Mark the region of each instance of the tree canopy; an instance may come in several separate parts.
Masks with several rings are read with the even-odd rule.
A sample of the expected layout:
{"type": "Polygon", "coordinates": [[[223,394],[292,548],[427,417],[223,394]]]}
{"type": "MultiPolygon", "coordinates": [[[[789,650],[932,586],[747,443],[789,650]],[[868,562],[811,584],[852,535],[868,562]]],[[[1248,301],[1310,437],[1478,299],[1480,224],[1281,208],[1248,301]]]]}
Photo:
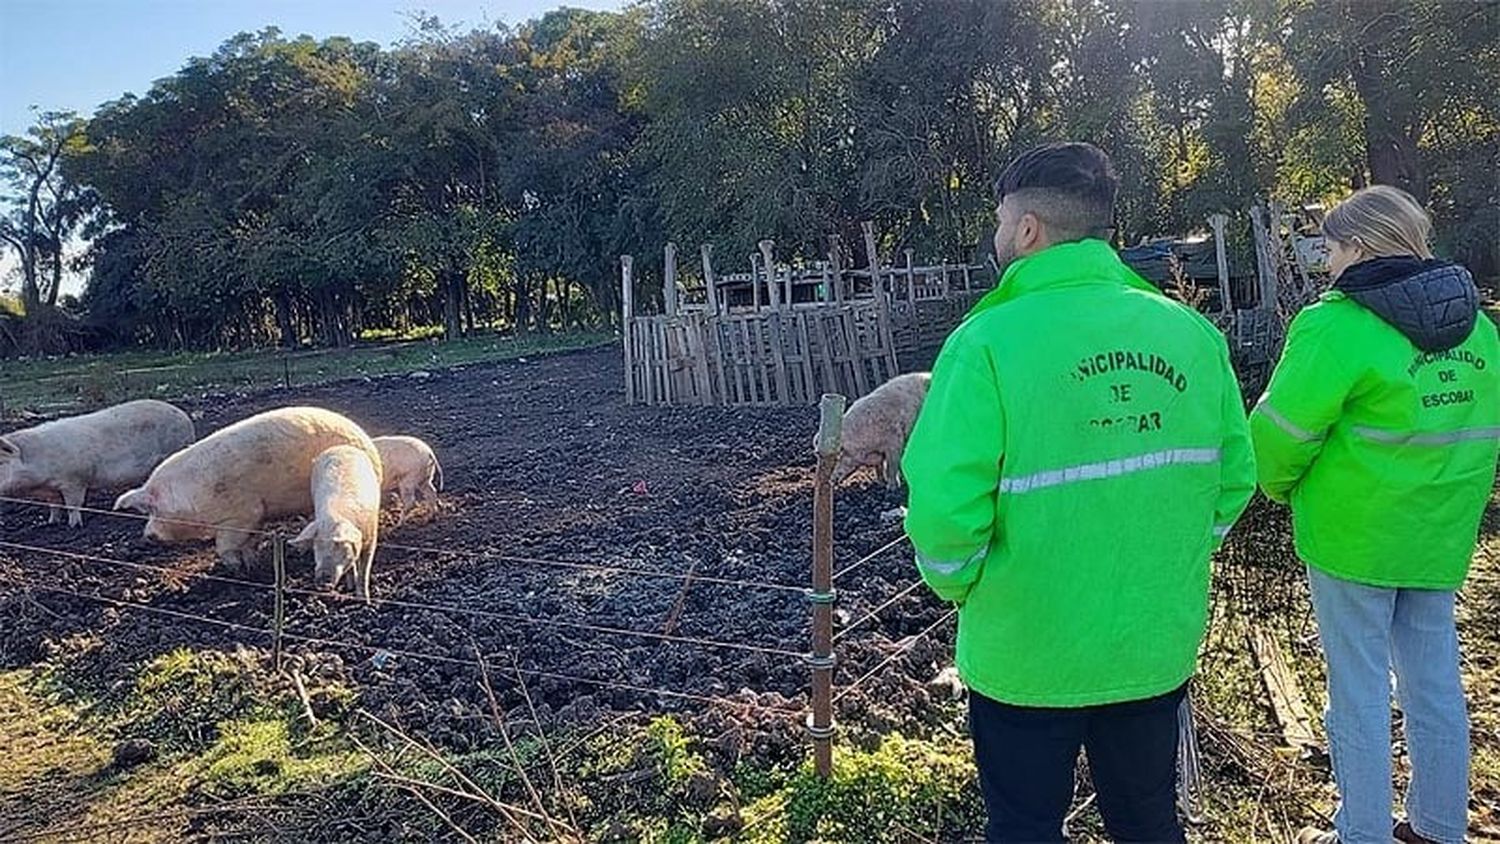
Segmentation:
{"type": "Polygon", "coordinates": [[[441,324],[449,337],[489,327],[542,331],[610,321],[618,306],[617,255],[630,251],[646,274],[659,267],[664,243],[714,244],[719,260],[741,266],[759,238],[776,239],[779,258],[819,258],[831,232],[857,243],[860,220],[875,220],[886,250],[912,248],[928,258],[971,259],[993,225],[992,180],[1010,156],[1044,139],[1090,139],[1110,152],[1124,180],[1117,228],[1123,240],[1197,230],[1213,212],[1242,213],[1258,197],[1325,202],[1372,181],[1405,186],[1434,209],[1442,248],[1484,276],[1500,275],[1500,5],[1456,0],[1202,0],[646,0],[617,13],[562,9],[520,26],[458,31],[424,18],[410,39],[390,47],[338,38],[288,38],[274,29],[238,35],[138,96],[126,94],[87,118],[45,113],[27,136],[0,139],[0,239],[23,260],[22,302],[28,314],[57,307],[65,239],[87,238],[84,318],[118,342],[198,348],[348,343],[365,329],[441,324]]]}

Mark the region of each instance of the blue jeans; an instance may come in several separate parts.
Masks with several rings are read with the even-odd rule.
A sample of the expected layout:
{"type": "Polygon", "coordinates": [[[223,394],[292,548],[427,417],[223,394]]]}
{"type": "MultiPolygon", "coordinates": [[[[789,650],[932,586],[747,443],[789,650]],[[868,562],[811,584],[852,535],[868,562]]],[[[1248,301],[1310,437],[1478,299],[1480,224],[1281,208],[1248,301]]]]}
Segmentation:
{"type": "Polygon", "coordinates": [[[1460,674],[1453,591],[1375,587],[1342,580],[1308,567],[1311,593],[1327,664],[1329,701],[1325,719],[1340,804],[1334,820],[1341,844],[1390,843],[1392,823],[1391,671],[1393,667],[1412,765],[1412,777],[1405,799],[1406,815],[1416,833],[1439,842],[1462,842],[1467,828],[1469,725],[1460,674]]]}

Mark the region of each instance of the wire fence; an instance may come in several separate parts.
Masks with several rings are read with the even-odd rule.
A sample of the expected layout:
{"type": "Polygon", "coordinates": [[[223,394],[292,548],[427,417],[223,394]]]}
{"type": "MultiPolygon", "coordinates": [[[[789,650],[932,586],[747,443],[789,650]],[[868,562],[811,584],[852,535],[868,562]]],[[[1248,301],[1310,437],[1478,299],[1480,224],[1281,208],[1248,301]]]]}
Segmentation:
{"type": "MultiPolygon", "coordinates": [[[[375,600],[380,605],[521,626],[583,631],[602,636],[621,637],[791,659],[808,659],[808,651],[739,641],[626,628],[571,619],[534,616],[435,602],[386,597],[375,600]]],[[[393,646],[362,644],[235,622],[133,601],[0,577],[0,582],[27,590],[58,594],[137,611],[149,615],[186,620],[260,637],[334,648],[352,648],[428,661],[479,667],[475,660],[409,650],[393,646]]],[[[602,574],[679,580],[685,589],[692,583],[805,594],[808,588],[784,583],[733,578],[609,564],[550,559],[526,555],[466,551],[382,541],[380,549],[473,561],[495,561],[602,574]]],[[[207,572],[126,560],[110,556],[0,539],[0,549],[149,573],[168,580],[201,580],[264,593],[349,601],[355,600],[340,593],[207,572]]],[[[529,676],[707,703],[747,706],[744,702],[676,690],[602,680],[564,673],[524,669],[529,676]]],[[[838,631],[833,641],[840,641],[922,586],[918,579],[838,631]]],[[[209,531],[228,529],[263,537],[277,544],[285,541],[282,531],[260,528],[224,528],[211,522],[155,517],[160,522],[209,531]]],[[[908,540],[904,533],[853,562],[834,576],[845,576],[901,546],[908,540]]],[[[144,514],[84,506],[77,510],[103,517],[141,522],[154,518],[144,514]]],[[[12,496],[0,496],[0,502],[31,507],[55,507],[57,502],[12,496]]],[[[796,714],[799,710],[748,704],[750,709],[781,715],[796,714]]],[[[876,673],[872,672],[839,691],[841,699],[876,673]]],[[[889,658],[876,668],[890,664],[889,658]]]]}

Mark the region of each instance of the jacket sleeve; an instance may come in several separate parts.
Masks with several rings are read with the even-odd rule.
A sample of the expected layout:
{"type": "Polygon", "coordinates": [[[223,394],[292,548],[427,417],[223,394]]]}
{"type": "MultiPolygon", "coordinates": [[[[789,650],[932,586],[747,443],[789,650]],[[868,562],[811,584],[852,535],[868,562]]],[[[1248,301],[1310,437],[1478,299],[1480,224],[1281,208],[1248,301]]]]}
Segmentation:
{"type": "Polygon", "coordinates": [[[1225,374],[1225,383],[1223,401],[1223,418],[1224,432],[1221,450],[1221,478],[1219,495],[1215,509],[1214,533],[1221,543],[1252,498],[1256,484],[1256,462],[1242,396],[1236,375],[1230,362],[1227,344],[1220,340],[1221,359],[1225,374]]]}
{"type": "Polygon", "coordinates": [[[1266,391],[1251,414],[1250,425],[1260,485],[1270,499],[1285,504],[1321,452],[1328,430],[1337,422],[1356,379],[1346,360],[1351,349],[1341,348],[1334,336],[1333,315],[1327,309],[1316,306],[1304,310],[1293,320],[1282,355],[1266,391]]]}
{"type": "Polygon", "coordinates": [[[901,466],[909,487],[908,511],[905,524],[916,552],[918,569],[924,581],[942,599],[961,602],[978,579],[993,538],[1005,423],[995,373],[984,351],[965,344],[961,334],[952,337],[934,367],[930,388],[905,450],[901,466]]]}

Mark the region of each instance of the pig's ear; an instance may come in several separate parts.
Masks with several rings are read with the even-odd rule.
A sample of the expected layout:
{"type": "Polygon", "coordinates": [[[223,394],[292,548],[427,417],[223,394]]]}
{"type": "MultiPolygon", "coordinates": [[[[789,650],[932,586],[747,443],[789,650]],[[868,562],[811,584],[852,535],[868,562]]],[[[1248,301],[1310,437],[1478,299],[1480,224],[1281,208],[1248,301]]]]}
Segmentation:
{"type": "Polygon", "coordinates": [[[297,536],[289,540],[289,544],[298,548],[303,548],[317,538],[319,532],[320,524],[318,520],[314,519],[307,524],[297,536]]]}
{"type": "Polygon", "coordinates": [[[117,511],[128,510],[145,513],[150,511],[153,501],[153,497],[146,487],[141,487],[129,491],[121,495],[114,503],[113,509],[117,511]]]}
{"type": "Polygon", "coordinates": [[[20,449],[13,441],[6,437],[0,436],[0,463],[3,463],[14,460],[20,460],[21,456],[20,449]]]}

